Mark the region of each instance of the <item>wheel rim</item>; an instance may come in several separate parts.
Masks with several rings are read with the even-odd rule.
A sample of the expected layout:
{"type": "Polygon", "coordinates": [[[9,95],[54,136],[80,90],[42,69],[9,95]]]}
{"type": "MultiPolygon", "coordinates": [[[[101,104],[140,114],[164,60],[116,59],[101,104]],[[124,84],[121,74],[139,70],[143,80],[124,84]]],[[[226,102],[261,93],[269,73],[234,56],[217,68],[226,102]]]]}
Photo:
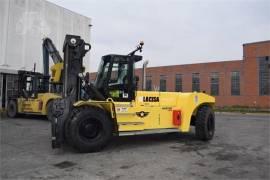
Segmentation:
{"type": "Polygon", "coordinates": [[[209,136],[213,136],[214,132],[215,125],[214,122],[214,117],[211,113],[208,118],[207,124],[207,128],[209,136]]]}
{"type": "Polygon", "coordinates": [[[98,120],[94,119],[90,118],[92,119],[87,119],[83,121],[79,124],[79,134],[81,138],[88,140],[92,140],[97,138],[101,135],[102,131],[102,126],[100,122],[98,120]]]}

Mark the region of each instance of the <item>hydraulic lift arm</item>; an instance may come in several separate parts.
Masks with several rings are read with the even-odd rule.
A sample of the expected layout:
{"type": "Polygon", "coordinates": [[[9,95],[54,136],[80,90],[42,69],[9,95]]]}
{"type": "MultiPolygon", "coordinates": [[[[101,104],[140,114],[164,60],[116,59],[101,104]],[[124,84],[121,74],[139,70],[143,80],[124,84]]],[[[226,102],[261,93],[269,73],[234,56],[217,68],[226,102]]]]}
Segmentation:
{"type": "Polygon", "coordinates": [[[63,61],[63,60],[55,46],[50,38],[46,38],[44,39],[43,40],[42,48],[43,50],[43,62],[44,72],[43,72],[45,76],[49,76],[49,57],[50,55],[52,59],[54,63],[55,64],[62,63],[63,61]]]}

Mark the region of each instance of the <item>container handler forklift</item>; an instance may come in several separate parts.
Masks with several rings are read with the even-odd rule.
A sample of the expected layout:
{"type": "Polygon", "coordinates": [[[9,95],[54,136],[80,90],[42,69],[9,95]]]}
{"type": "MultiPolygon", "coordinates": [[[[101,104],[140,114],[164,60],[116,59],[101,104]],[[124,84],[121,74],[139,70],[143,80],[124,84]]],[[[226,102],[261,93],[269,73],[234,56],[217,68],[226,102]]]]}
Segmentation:
{"type": "Polygon", "coordinates": [[[95,82],[94,84],[85,83],[82,73],[82,63],[84,54],[88,51],[87,44],[78,36],[67,35],[64,44],[64,79],[69,81],[64,82],[64,92],[63,98],[54,100],[53,111],[54,119],[51,124],[52,128],[52,148],[58,148],[65,143],[73,147],[81,152],[93,152],[101,150],[110,141],[113,136],[124,136],[142,134],[167,133],[170,132],[190,132],[190,126],[195,126],[195,131],[197,138],[206,141],[212,139],[215,131],[215,117],[213,109],[215,98],[204,93],[194,92],[190,93],[168,92],[160,92],[138,91],[137,86],[138,78],[135,77],[134,71],[136,63],[142,60],[142,56],[134,55],[138,51],[142,52],[143,43],[139,44],[136,49],[127,55],[108,54],[102,57],[95,82]],[[83,98],[81,94],[87,94],[88,98],[83,98]]]}
{"type": "Polygon", "coordinates": [[[47,115],[48,120],[52,120],[52,100],[60,97],[62,86],[62,81],[61,77],[63,66],[63,60],[56,48],[51,39],[45,38],[42,45],[43,53],[43,66],[44,70],[43,74],[41,73],[29,71],[18,71],[18,92],[16,96],[10,97],[8,102],[7,109],[7,115],[13,118],[20,114],[24,114],[47,115]],[[50,79],[49,70],[49,57],[50,55],[54,63],[54,64],[51,68],[52,75],[50,79]]]}

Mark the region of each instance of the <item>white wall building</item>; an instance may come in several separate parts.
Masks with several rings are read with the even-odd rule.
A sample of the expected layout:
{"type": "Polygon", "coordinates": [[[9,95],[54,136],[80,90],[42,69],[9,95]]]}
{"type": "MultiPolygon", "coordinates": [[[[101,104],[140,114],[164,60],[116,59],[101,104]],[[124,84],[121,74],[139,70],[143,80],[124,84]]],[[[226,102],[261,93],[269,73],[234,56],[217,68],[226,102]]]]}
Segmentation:
{"type": "MultiPolygon", "coordinates": [[[[86,42],[90,43],[90,36],[91,20],[90,18],[76,13],[51,3],[44,0],[0,0],[0,25],[1,23],[0,33],[0,104],[3,100],[3,92],[7,98],[8,94],[8,89],[11,88],[8,84],[9,78],[3,75],[5,73],[15,73],[19,70],[32,70],[34,66],[36,62],[36,71],[43,72],[42,49],[42,40],[45,36],[51,38],[62,56],[63,56],[62,49],[64,39],[66,34],[80,35],[86,42]],[[3,85],[4,81],[6,87],[4,93],[3,85]]],[[[86,71],[89,71],[90,57],[90,53],[87,53],[84,59],[84,66],[86,67],[86,71]]],[[[11,81],[15,81],[12,78],[11,81]]],[[[52,64],[51,60],[50,64],[52,64]]]]}

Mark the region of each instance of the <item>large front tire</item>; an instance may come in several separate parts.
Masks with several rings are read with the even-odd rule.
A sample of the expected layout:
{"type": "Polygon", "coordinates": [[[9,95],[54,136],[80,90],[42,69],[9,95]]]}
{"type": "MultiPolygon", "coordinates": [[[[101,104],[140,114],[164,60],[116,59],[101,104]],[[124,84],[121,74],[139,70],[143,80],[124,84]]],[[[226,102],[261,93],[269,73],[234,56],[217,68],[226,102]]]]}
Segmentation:
{"type": "Polygon", "coordinates": [[[10,100],[7,105],[7,116],[13,118],[15,118],[16,117],[18,113],[18,109],[16,100],[10,100]]]}
{"type": "Polygon", "coordinates": [[[199,108],[197,112],[195,124],[195,129],[196,137],[201,140],[207,141],[212,139],[214,135],[215,129],[215,116],[213,111],[211,107],[209,106],[203,106],[199,108]]]}
{"type": "Polygon", "coordinates": [[[46,108],[47,112],[45,113],[47,113],[47,117],[48,121],[52,122],[53,120],[53,100],[52,100],[48,102],[46,108]]]}
{"type": "Polygon", "coordinates": [[[72,145],[76,149],[77,149],[81,152],[94,152],[99,151],[107,145],[112,136],[113,132],[112,120],[109,117],[104,110],[94,107],[85,107],[81,108],[77,108],[73,110],[73,114],[69,122],[65,122],[68,124],[65,130],[66,137],[67,142],[72,145]]]}

